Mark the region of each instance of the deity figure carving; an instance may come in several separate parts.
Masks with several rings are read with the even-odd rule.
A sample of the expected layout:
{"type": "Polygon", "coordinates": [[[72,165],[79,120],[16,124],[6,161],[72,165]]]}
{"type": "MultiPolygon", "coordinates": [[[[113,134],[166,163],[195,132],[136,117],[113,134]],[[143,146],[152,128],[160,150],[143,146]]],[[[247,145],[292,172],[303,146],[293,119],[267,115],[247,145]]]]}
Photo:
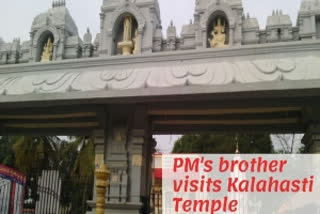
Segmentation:
{"type": "Polygon", "coordinates": [[[124,128],[114,128],[113,131],[113,141],[117,143],[125,143],[126,139],[126,129],[124,128]]]}
{"type": "Polygon", "coordinates": [[[213,29],[211,33],[212,37],[212,39],[208,39],[211,48],[221,48],[226,46],[226,29],[225,22],[222,26],[221,19],[222,18],[218,18],[217,23],[217,25],[214,24],[213,29]]]}
{"type": "Polygon", "coordinates": [[[124,18],[123,31],[123,41],[119,42],[118,44],[118,48],[120,48],[122,53],[122,55],[131,55],[133,50],[134,46],[132,39],[132,21],[133,23],[132,17],[128,15],[124,18]]]}
{"type": "Polygon", "coordinates": [[[131,16],[127,16],[126,18],[125,16],[124,23],[124,35],[123,37],[124,41],[129,41],[131,40],[132,24],[132,18],[131,16]]]}
{"type": "Polygon", "coordinates": [[[41,57],[41,62],[47,62],[52,60],[53,52],[53,43],[50,37],[49,38],[43,49],[43,51],[41,57]]]}

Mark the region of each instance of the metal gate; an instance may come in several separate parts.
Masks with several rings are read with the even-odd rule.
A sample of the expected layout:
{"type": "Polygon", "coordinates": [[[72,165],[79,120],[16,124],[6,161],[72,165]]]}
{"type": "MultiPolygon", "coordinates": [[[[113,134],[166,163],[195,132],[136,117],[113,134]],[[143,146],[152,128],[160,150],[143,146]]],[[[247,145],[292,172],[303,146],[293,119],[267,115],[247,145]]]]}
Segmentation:
{"type": "Polygon", "coordinates": [[[59,171],[53,170],[44,170],[38,180],[38,190],[37,190],[39,198],[36,204],[35,213],[38,214],[56,214],[65,213],[66,211],[61,208],[60,205],[61,183],[61,179],[59,175],[59,171]]]}
{"type": "Polygon", "coordinates": [[[24,196],[26,183],[26,177],[21,173],[17,171],[6,166],[0,165],[0,213],[3,214],[21,214],[23,211],[24,196]]]}

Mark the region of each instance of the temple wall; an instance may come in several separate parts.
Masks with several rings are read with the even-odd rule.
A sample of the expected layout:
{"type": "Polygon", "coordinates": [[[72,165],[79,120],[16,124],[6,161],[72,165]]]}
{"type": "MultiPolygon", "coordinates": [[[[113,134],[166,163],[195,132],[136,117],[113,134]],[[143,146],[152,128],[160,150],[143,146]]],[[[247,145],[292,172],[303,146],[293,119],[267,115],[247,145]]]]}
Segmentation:
{"type": "Polygon", "coordinates": [[[209,27],[217,21],[212,22],[212,17],[217,16],[222,16],[228,23],[228,27],[222,30],[225,35],[225,48],[236,46],[252,45],[269,43],[288,42],[292,42],[302,40],[313,40],[320,39],[320,8],[316,1],[302,0],[297,20],[297,25],[294,26],[290,17],[279,10],[273,11],[271,15],[267,17],[267,24],[265,29],[261,29],[256,18],[243,14],[242,2],[225,0],[216,1],[212,0],[196,0],[194,20],[191,20],[189,24],[183,26],[180,33],[176,32],[174,20],[164,33],[161,25],[159,4],[157,0],[150,0],[146,1],[138,0],[134,2],[126,1],[121,1],[105,0],[101,9],[100,20],[101,31],[93,41],[93,36],[88,29],[87,33],[80,39],[76,25],[65,5],[65,1],[55,1],[52,8],[46,12],[36,16],[32,24],[30,36],[30,40],[22,42],[18,39],[14,39],[10,44],[0,40],[0,65],[33,62],[39,61],[39,55],[43,50],[41,39],[43,35],[49,32],[53,35],[54,41],[53,47],[52,60],[74,59],[103,56],[120,55],[121,52],[113,41],[117,38],[114,32],[121,24],[120,17],[124,14],[131,14],[138,24],[139,40],[139,51],[135,54],[149,54],[153,52],[162,52],[208,48],[208,38],[210,41],[212,32],[209,27]],[[165,37],[162,35],[166,33],[165,37]]]}

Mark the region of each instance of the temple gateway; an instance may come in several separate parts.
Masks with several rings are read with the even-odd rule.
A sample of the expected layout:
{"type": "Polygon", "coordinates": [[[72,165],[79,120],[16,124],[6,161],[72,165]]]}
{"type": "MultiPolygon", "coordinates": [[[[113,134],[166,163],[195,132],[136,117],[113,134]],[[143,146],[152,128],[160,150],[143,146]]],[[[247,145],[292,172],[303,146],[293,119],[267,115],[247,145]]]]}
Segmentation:
{"type": "Polygon", "coordinates": [[[88,202],[95,212],[114,214],[123,213],[127,214],[150,213],[151,169],[152,155],[156,145],[152,134],[180,134],[205,131],[222,132],[305,133],[303,141],[310,153],[320,153],[320,5],[318,0],[303,0],[294,26],[289,16],[280,11],[270,11],[265,30],[260,28],[257,19],[243,14],[242,0],[196,0],[193,21],[183,26],[179,37],[173,22],[165,31],[161,26],[159,0],[103,0],[100,16],[100,33],[93,38],[89,28],[81,40],[76,24],[67,9],[64,1],[55,1],[49,10],[35,17],[31,27],[30,40],[22,42],[15,38],[10,44],[0,40],[0,135],[90,135],[95,137],[95,155],[97,167],[105,163],[110,173],[109,188],[104,192],[107,177],[103,169],[97,170],[98,190],[94,190],[94,200],[88,202]]]}

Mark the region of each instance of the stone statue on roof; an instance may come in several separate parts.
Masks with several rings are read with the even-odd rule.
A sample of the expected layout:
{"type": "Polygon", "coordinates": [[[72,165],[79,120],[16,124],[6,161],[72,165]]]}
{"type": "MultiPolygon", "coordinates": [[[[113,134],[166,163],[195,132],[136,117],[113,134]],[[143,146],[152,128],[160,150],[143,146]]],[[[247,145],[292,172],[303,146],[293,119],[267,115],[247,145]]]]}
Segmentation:
{"type": "Polygon", "coordinates": [[[217,21],[217,25],[214,25],[213,29],[211,33],[212,37],[212,39],[208,39],[211,48],[221,48],[227,46],[225,45],[226,39],[225,28],[225,22],[223,25],[221,22],[221,18],[219,17],[217,21]]]}
{"type": "Polygon", "coordinates": [[[49,38],[47,42],[44,46],[43,51],[41,58],[41,62],[47,62],[52,60],[53,52],[53,43],[50,37],[49,38]]]}

